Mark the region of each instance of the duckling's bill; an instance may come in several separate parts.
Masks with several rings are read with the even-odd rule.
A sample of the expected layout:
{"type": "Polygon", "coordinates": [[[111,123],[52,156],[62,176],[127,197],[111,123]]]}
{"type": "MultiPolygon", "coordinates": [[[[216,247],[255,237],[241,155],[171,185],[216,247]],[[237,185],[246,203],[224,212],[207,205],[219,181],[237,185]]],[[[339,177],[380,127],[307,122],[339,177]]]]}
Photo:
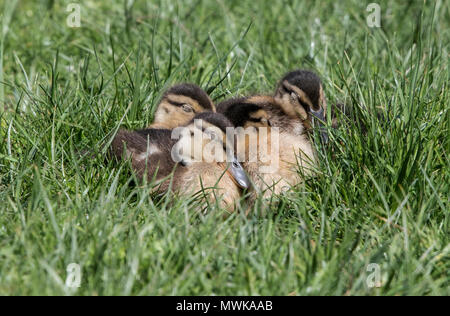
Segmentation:
{"type": "Polygon", "coordinates": [[[249,189],[251,186],[251,182],[242,166],[235,157],[229,164],[228,169],[228,171],[238,186],[242,189],[249,189]]]}

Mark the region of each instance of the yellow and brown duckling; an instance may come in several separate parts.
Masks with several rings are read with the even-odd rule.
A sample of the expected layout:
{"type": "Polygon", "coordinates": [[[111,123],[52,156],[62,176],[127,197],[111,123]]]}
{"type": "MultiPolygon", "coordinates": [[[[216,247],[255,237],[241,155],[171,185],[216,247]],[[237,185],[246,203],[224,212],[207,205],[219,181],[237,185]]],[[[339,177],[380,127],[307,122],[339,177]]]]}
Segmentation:
{"type": "Polygon", "coordinates": [[[185,83],[175,85],[170,88],[164,93],[162,98],[156,109],[153,123],[148,127],[153,128],[158,128],[171,129],[186,124],[193,119],[196,114],[204,112],[214,112],[216,111],[214,103],[211,100],[207,93],[198,86],[194,84],[185,83]]]}
{"type": "Polygon", "coordinates": [[[282,78],[278,84],[274,99],[284,110],[290,117],[296,118],[300,117],[305,127],[309,130],[315,125],[320,128],[321,141],[328,142],[328,136],[325,130],[322,128],[325,121],[325,117],[327,110],[327,104],[321,80],[319,76],[313,72],[306,70],[296,70],[288,73],[282,78]]]}
{"type": "MultiPolygon", "coordinates": [[[[297,70],[286,74],[279,83],[274,96],[259,95],[248,97],[232,99],[221,103],[217,106],[217,111],[224,114],[237,127],[245,127],[245,131],[238,132],[237,153],[256,188],[265,197],[270,197],[272,193],[278,194],[290,187],[302,182],[298,168],[299,164],[303,174],[312,174],[316,164],[316,155],[312,144],[306,133],[312,126],[313,117],[323,122],[326,109],[326,103],[319,77],[310,71],[297,70]],[[252,138],[254,143],[256,138],[256,149],[252,151],[252,138]]],[[[327,138],[324,130],[321,130],[323,140],[327,138]]]]}
{"type": "Polygon", "coordinates": [[[231,122],[224,116],[218,113],[206,112],[198,114],[183,128],[173,130],[152,128],[136,131],[120,130],[112,143],[112,151],[118,159],[130,159],[134,171],[140,179],[156,180],[161,182],[157,192],[165,192],[169,190],[182,194],[194,194],[202,191],[206,193],[208,198],[220,198],[219,204],[229,212],[233,212],[236,207],[236,202],[240,200],[242,191],[250,187],[250,182],[241,165],[235,157],[233,148],[229,145],[235,141],[225,134],[227,127],[232,127],[231,122]]]}

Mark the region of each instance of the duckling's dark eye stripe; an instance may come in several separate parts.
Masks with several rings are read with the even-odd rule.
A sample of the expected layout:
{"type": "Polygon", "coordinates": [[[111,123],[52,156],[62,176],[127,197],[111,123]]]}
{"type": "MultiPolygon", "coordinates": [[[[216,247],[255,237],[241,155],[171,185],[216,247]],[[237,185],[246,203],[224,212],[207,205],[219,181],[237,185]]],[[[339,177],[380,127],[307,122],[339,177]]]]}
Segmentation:
{"type": "Polygon", "coordinates": [[[200,87],[190,84],[183,84],[172,87],[167,93],[185,96],[197,101],[202,108],[207,109],[212,109],[212,105],[210,100],[208,96],[200,87]]]}
{"type": "MultiPolygon", "coordinates": [[[[255,104],[249,103],[243,103],[239,102],[232,105],[228,108],[224,114],[232,121],[233,125],[237,127],[242,126],[244,126],[245,122],[246,122],[252,119],[253,118],[250,118],[251,113],[256,112],[262,108],[261,106],[255,104]]],[[[257,121],[255,122],[259,122],[261,121],[257,121]]]]}
{"type": "Polygon", "coordinates": [[[310,106],[302,101],[303,100],[299,99],[300,104],[303,106],[306,111],[310,111],[310,106]]]}
{"type": "Polygon", "coordinates": [[[187,103],[181,103],[170,100],[167,100],[167,102],[175,106],[181,107],[187,103]]]}
{"type": "Polygon", "coordinates": [[[260,118],[249,118],[248,120],[252,122],[256,122],[257,123],[262,121],[262,119],[260,118]]]}

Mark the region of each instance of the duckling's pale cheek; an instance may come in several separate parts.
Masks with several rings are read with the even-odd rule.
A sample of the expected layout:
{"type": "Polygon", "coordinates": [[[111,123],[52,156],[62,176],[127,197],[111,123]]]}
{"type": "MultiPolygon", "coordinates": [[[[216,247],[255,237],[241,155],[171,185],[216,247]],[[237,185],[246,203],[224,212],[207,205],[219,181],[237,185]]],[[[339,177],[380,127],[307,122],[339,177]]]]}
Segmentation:
{"type": "Polygon", "coordinates": [[[172,127],[175,127],[182,126],[190,122],[194,117],[194,115],[185,112],[181,110],[182,111],[178,110],[172,113],[170,118],[168,118],[168,121],[170,121],[172,127]]]}
{"type": "Polygon", "coordinates": [[[164,105],[160,108],[159,108],[155,114],[155,118],[153,124],[161,125],[166,128],[173,128],[184,125],[194,118],[194,112],[185,112],[182,108],[169,105],[164,105]]]}

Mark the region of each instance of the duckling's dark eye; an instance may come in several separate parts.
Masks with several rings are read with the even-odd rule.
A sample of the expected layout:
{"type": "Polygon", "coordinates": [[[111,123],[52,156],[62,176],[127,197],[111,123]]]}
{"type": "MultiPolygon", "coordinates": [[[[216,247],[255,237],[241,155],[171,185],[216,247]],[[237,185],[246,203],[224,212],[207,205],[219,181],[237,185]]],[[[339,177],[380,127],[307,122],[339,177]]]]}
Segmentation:
{"type": "Polygon", "coordinates": [[[187,104],[184,104],[181,106],[184,111],[188,113],[191,112],[193,112],[193,110],[191,106],[187,104]]]}

